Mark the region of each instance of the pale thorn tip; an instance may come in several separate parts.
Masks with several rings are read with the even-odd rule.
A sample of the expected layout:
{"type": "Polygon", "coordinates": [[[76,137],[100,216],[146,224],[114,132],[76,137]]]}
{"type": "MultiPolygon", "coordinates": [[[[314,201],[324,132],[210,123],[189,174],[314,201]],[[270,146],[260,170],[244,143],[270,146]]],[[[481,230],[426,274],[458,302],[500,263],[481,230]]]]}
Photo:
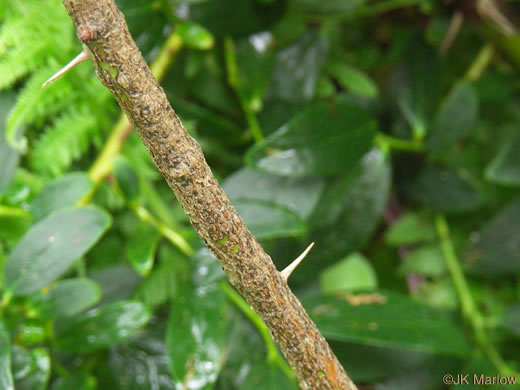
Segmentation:
{"type": "Polygon", "coordinates": [[[50,83],[64,75],[65,73],[80,63],[83,62],[88,59],[88,56],[85,51],[83,51],[60,70],[52,76],[45,82],[42,84],[42,88],[43,88],[50,83]]]}
{"type": "Polygon", "coordinates": [[[313,241],[303,252],[300,256],[299,256],[289,265],[283,270],[280,273],[282,277],[286,282],[292,273],[307,255],[315,244],[313,241]]]}

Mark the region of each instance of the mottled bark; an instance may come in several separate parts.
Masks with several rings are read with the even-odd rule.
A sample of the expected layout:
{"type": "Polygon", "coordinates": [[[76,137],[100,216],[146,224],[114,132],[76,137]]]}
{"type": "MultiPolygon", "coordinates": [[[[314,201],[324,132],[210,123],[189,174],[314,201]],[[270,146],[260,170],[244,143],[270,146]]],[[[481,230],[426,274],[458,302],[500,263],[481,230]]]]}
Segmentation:
{"type": "Polygon", "coordinates": [[[234,208],[214,177],[206,162],[199,144],[188,134],[170,105],[164,92],[157,83],[130,35],[123,15],[117,8],[113,0],[63,0],[64,4],[74,23],[79,38],[87,48],[100,80],[113,94],[138,132],[142,140],[149,150],[157,167],[177,197],[197,232],[220,262],[231,283],[262,318],[269,328],[274,339],[297,374],[301,389],[356,389],[328,345],[300,303],[276,269],[269,255],[265,253],[234,208]]]}

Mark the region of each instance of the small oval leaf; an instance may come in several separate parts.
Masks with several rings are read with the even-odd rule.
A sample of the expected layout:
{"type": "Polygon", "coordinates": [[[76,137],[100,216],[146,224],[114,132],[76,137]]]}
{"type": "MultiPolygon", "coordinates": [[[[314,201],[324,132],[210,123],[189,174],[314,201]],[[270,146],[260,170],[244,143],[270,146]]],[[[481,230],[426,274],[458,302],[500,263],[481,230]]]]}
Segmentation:
{"type": "Polygon", "coordinates": [[[4,277],[6,290],[15,295],[28,295],[51,283],[58,278],[102,236],[109,226],[111,221],[110,216],[100,209],[92,207],[83,207],[63,210],[52,214],[32,227],[23,237],[11,253],[5,265],[4,277]]]}

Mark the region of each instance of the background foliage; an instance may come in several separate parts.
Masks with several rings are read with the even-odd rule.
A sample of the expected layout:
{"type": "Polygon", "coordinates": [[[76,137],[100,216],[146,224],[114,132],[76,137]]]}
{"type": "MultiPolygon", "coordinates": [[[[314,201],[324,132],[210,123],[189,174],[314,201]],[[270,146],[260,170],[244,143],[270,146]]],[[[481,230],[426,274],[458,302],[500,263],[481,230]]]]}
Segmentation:
{"type": "MultiPolygon", "coordinates": [[[[282,270],[312,241],[317,244],[289,281],[355,382],[367,389],[443,389],[443,374],[519,375],[520,321],[520,178],[519,87],[520,43],[515,24],[519,3],[490,1],[378,0],[332,1],[310,0],[119,0],[132,34],[189,131],[201,144],[214,172],[251,229],[282,270]]],[[[177,202],[155,169],[145,149],[87,63],[42,90],[40,84],[82,50],[69,19],[59,0],[0,0],[0,145],[0,389],[119,389],[296,389],[295,379],[258,317],[227,283],[218,264],[195,235],[177,202]]]]}

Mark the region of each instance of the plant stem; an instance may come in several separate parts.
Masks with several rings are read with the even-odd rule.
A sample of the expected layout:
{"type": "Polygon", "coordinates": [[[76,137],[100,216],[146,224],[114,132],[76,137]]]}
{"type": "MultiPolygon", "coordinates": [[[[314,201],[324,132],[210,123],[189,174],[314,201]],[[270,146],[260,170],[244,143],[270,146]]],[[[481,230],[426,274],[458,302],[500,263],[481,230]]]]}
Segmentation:
{"type": "MultiPolygon", "coordinates": [[[[114,158],[121,152],[123,143],[132,127],[126,115],[122,113],[118,121],[114,127],[104,147],[89,170],[88,174],[94,185],[90,192],[78,203],[82,204],[87,204],[91,199],[100,183],[111,171],[114,158]]],[[[174,58],[178,53],[182,47],[183,43],[179,35],[174,32],[169,36],[157,57],[151,65],[150,69],[159,82],[163,79],[174,58]]]]}
{"type": "Polygon", "coordinates": [[[494,52],[494,48],[492,44],[486,43],[480,50],[477,56],[470,66],[464,78],[467,82],[473,82],[479,79],[488,66],[493,56],[494,52]]]}
{"type": "Polygon", "coordinates": [[[380,145],[383,150],[396,150],[414,152],[422,152],[424,149],[424,145],[421,139],[410,139],[412,140],[396,138],[383,133],[378,133],[375,138],[376,143],[380,145]]]}
{"type": "Polygon", "coordinates": [[[186,240],[182,236],[171,229],[159,219],[154,216],[144,207],[140,205],[132,208],[135,214],[143,221],[148,223],[158,230],[158,231],[184,254],[190,258],[194,253],[194,251],[186,240]]]}
{"type": "Polygon", "coordinates": [[[440,242],[441,248],[458,295],[463,315],[470,324],[472,328],[475,338],[478,344],[498,371],[500,375],[507,376],[515,375],[519,376],[503,359],[489,338],[485,328],[485,322],[483,317],[477,308],[461,267],[452,242],[448,224],[444,215],[438,214],[435,218],[435,225],[440,242]]]}
{"type": "Polygon", "coordinates": [[[295,379],[295,373],[280,354],[270,334],[269,330],[260,317],[256,314],[242,297],[226,282],[220,283],[220,287],[227,296],[230,301],[235,304],[238,309],[253,323],[258,330],[267,348],[267,360],[271,363],[276,363],[285,374],[291,379],[295,379]]]}
{"type": "Polygon", "coordinates": [[[233,42],[231,38],[225,38],[224,44],[226,68],[228,76],[228,83],[236,93],[250,130],[255,141],[257,143],[261,142],[264,138],[262,131],[253,109],[246,101],[241,92],[239,74],[233,42]]]}
{"type": "Polygon", "coordinates": [[[0,217],[25,217],[29,215],[29,213],[25,210],[21,208],[18,208],[0,205],[0,217]]]}

